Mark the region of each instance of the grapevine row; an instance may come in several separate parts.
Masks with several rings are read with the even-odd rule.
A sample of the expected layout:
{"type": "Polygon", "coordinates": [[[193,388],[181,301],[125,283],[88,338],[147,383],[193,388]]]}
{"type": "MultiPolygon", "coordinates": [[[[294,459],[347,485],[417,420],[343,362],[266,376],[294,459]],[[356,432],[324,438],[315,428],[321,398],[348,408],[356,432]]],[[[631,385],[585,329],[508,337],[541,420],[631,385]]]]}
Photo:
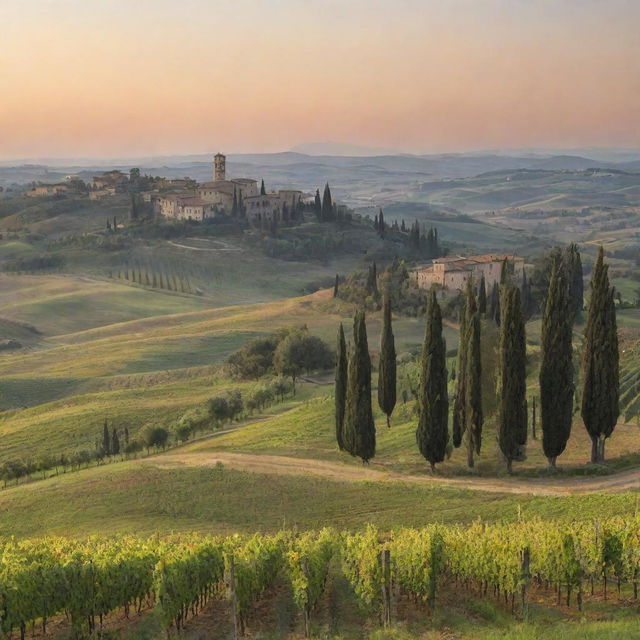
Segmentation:
{"type": "Polygon", "coordinates": [[[432,525],[419,529],[406,528],[383,534],[371,525],[361,532],[339,534],[331,529],[306,533],[283,532],[276,535],[213,537],[194,535],[147,539],[128,537],[79,541],[61,538],[0,541],[0,634],[11,635],[16,629],[24,639],[28,625],[40,624],[44,632],[50,619],[65,614],[79,637],[90,635],[102,627],[104,616],[119,610],[125,616],[153,607],[166,628],[181,629],[189,617],[197,614],[206,604],[227,598],[231,601],[231,609],[238,636],[244,633],[251,608],[279,580],[289,582],[294,601],[304,619],[306,635],[310,633],[310,618],[324,594],[332,564],[343,573],[364,608],[379,612],[383,623],[389,622],[392,598],[402,595],[434,607],[441,586],[470,590],[482,597],[496,597],[515,609],[516,603],[526,608],[527,592],[532,588],[548,591],[560,603],[582,605],[584,597],[599,588],[606,598],[611,591],[630,584],[637,599],[640,576],[640,517],[561,524],[535,520],[504,524],[475,523],[468,527],[432,525]]]}

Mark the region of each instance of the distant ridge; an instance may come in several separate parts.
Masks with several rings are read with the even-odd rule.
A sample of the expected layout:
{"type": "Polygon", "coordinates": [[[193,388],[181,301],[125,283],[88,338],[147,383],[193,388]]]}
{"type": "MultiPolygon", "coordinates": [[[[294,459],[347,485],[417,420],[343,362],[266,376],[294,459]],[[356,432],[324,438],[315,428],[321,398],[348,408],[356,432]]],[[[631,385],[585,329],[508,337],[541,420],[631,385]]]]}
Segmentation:
{"type": "Polygon", "coordinates": [[[386,148],[379,148],[357,145],[346,143],[322,142],[315,142],[313,143],[304,143],[297,145],[290,150],[294,152],[308,155],[351,156],[366,156],[389,155],[403,155],[403,153],[397,150],[386,148]]]}

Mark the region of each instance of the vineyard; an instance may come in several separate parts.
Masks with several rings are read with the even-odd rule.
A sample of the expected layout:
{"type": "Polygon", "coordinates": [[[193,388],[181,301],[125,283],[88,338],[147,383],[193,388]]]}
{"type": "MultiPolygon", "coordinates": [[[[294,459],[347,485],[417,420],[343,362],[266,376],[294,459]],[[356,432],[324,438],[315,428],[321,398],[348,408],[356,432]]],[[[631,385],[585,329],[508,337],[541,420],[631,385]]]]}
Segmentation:
{"type": "Polygon", "coordinates": [[[330,571],[341,573],[363,611],[386,627],[398,617],[399,603],[407,601],[429,613],[438,610],[441,593],[464,590],[477,598],[491,598],[516,617],[526,619],[530,597],[583,610],[591,597],[637,599],[640,574],[640,517],[560,524],[534,520],[508,524],[476,523],[468,527],[433,525],[420,529],[401,529],[385,534],[371,526],[357,533],[338,533],[328,528],[317,533],[282,532],[272,536],[205,537],[192,535],[178,537],[142,539],[133,537],[80,541],[58,538],[3,541],[0,553],[0,626],[2,633],[10,636],[17,631],[24,640],[28,629],[40,628],[46,636],[48,623],[57,618],[67,622],[77,639],[101,632],[106,618],[116,616],[125,620],[141,614],[152,614],[170,634],[178,632],[205,607],[226,601],[236,638],[246,634],[248,614],[279,580],[288,584],[306,636],[310,635],[314,613],[323,596],[330,571]]]}

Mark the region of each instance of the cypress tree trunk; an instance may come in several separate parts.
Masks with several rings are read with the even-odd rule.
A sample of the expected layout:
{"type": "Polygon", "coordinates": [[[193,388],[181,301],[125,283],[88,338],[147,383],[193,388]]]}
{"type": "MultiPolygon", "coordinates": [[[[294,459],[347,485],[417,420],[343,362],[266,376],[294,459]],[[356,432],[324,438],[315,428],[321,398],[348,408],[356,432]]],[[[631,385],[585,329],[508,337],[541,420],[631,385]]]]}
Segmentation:
{"type": "Polygon", "coordinates": [[[419,403],[419,418],[416,434],[417,445],[421,453],[429,463],[433,473],[436,464],[444,460],[448,439],[448,403],[445,343],[442,334],[442,318],[435,291],[431,290],[428,303],[426,331],[421,360],[421,369],[419,403]]]}
{"type": "Polygon", "coordinates": [[[354,456],[360,457],[364,463],[375,457],[376,440],[371,401],[371,364],[369,354],[364,311],[356,311],[354,319],[353,346],[348,365],[348,380],[344,424],[343,429],[343,443],[344,449],[354,456]]]}
{"type": "Polygon", "coordinates": [[[542,353],[539,375],[543,450],[551,467],[555,467],[557,456],[561,455],[565,448],[570,435],[572,423],[574,386],[573,381],[572,348],[572,316],[568,285],[561,262],[557,258],[553,265],[543,318],[541,347],[542,353]]]}
{"type": "Polygon", "coordinates": [[[605,440],[613,433],[619,414],[619,359],[616,318],[613,287],[609,287],[608,266],[604,264],[604,251],[600,248],[591,281],[591,296],[585,333],[585,343],[583,357],[583,388],[581,413],[587,431],[592,440],[591,460],[596,464],[604,461],[605,440]]]}
{"type": "Polygon", "coordinates": [[[396,355],[392,325],[391,304],[387,294],[384,301],[383,324],[383,328],[381,340],[380,358],[378,388],[378,402],[381,409],[386,415],[387,421],[387,426],[390,427],[390,417],[396,405],[396,355]]]}
{"type": "Polygon", "coordinates": [[[346,345],[344,331],[342,323],[340,323],[338,334],[336,356],[335,393],[335,415],[336,439],[340,450],[344,450],[343,435],[343,430],[346,398],[348,369],[346,345]]]}
{"type": "Polygon", "coordinates": [[[501,392],[498,425],[498,443],[507,463],[507,471],[512,474],[512,461],[522,459],[527,437],[526,365],[526,349],[524,321],[521,307],[520,292],[518,288],[508,284],[504,288],[503,298],[501,302],[500,365],[500,384],[501,392]]]}

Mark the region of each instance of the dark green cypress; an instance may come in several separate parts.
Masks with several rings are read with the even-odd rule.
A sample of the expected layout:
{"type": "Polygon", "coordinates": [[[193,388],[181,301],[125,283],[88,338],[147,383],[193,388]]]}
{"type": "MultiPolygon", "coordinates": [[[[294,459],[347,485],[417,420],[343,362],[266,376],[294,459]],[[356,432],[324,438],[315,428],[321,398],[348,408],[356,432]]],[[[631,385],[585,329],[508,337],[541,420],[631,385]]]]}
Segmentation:
{"type": "Polygon", "coordinates": [[[603,462],[605,457],[605,441],[613,433],[619,414],[619,358],[616,317],[614,298],[614,289],[609,284],[608,267],[604,262],[603,248],[601,246],[593,271],[583,356],[583,373],[582,416],[587,431],[592,440],[592,449],[591,460],[595,463],[603,462]]]}
{"type": "Polygon", "coordinates": [[[487,300],[486,283],[484,274],[482,274],[479,287],[478,300],[478,310],[482,317],[487,313],[487,300]]]}
{"type": "Polygon", "coordinates": [[[354,318],[353,343],[348,365],[348,379],[344,422],[343,429],[343,448],[351,454],[361,458],[363,462],[367,462],[375,456],[376,439],[371,400],[371,366],[368,345],[364,311],[358,310],[354,318]]]}
{"type": "Polygon", "coordinates": [[[383,320],[383,327],[381,341],[378,386],[378,402],[381,410],[385,413],[387,420],[387,426],[390,427],[390,417],[395,407],[396,401],[396,355],[392,325],[391,303],[387,294],[384,301],[383,320]]]}
{"type": "Polygon", "coordinates": [[[338,296],[339,282],[339,276],[340,275],[336,274],[335,279],[333,294],[334,299],[335,298],[338,296]]]}
{"type": "Polygon", "coordinates": [[[120,445],[118,436],[117,431],[114,426],[112,433],[111,444],[111,455],[118,455],[120,452],[120,445]]]}
{"type": "Polygon", "coordinates": [[[319,222],[322,222],[323,218],[322,217],[322,207],[320,195],[317,188],[314,201],[314,210],[316,217],[319,222]]]}
{"type": "Polygon", "coordinates": [[[491,298],[490,315],[495,322],[497,326],[500,326],[500,318],[501,314],[500,307],[500,291],[498,283],[495,281],[492,290],[491,298]]]}
{"type": "Polygon", "coordinates": [[[551,467],[556,467],[556,458],[564,451],[570,435],[572,423],[574,386],[573,381],[572,348],[572,314],[570,309],[569,290],[563,266],[559,260],[554,260],[542,323],[541,352],[541,362],[539,374],[541,409],[541,421],[543,450],[551,467]]]}
{"type": "Polygon", "coordinates": [[[374,259],[372,266],[371,279],[372,288],[372,292],[375,297],[379,297],[379,293],[377,281],[377,265],[374,259]]]}
{"type": "Polygon", "coordinates": [[[340,450],[344,450],[343,435],[343,430],[347,389],[348,366],[347,361],[347,350],[343,326],[341,322],[338,331],[336,358],[335,389],[335,416],[336,438],[340,450]]]}
{"type": "Polygon", "coordinates": [[[568,284],[570,295],[570,306],[574,314],[578,313],[583,309],[584,287],[583,272],[580,252],[576,244],[572,242],[567,249],[564,257],[566,265],[568,284]]]}
{"type": "Polygon", "coordinates": [[[237,217],[238,213],[238,198],[236,189],[234,186],[234,188],[231,213],[232,217],[237,217]]]}
{"type": "Polygon", "coordinates": [[[107,420],[105,420],[103,427],[102,448],[104,455],[110,455],[111,451],[111,443],[107,420]]]}
{"type": "Polygon", "coordinates": [[[419,400],[419,418],[416,434],[417,445],[421,453],[429,463],[433,473],[436,464],[444,460],[448,442],[448,402],[445,342],[442,333],[442,318],[435,291],[431,290],[428,301],[426,333],[421,358],[421,366],[419,400]]]}
{"type": "Polygon", "coordinates": [[[456,383],[456,391],[453,410],[452,438],[454,447],[460,447],[467,424],[466,416],[467,402],[466,388],[467,382],[467,329],[469,320],[475,311],[475,298],[473,292],[471,279],[468,279],[465,291],[465,305],[461,315],[459,335],[459,339],[457,359],[457,365],[458,375],[456,383]]]}
{"type": "Polygon", "coordinates": [[[333,219],[333,205],[331,193],[330,188],[328,183],[326,183],[323,195],[322,202],[322,217],[323,221],[329,221],[333,219]]]}
{"type": "Polygon", "coordinates": [[[512,473],[512,464],[514,460],[522,459],[527,438],[526,364],[525,326],[521,306],[520,291],[517,287],[507,284],[504,288],[501,304],[501,322],[499,355],[501,396],[499,406],[498,431],[498,440],[500,448],[507,462],[508,473],[512,473]]]}
{"type": "Polygon", "coordinates": [[[266,195],[266,191],[264,181],[263,179],[261,180],[260,195],[266,195]]]}
{"type": "Polygon", "coordinates": [[[509,262],[507,258],[505,257],[502,262],[501,268],[500,281],[500,285],[505,285],[509,282],[510,278],[509,262]]]}
{"type": "Polygon", "coordinates": [[[468,465],[471,469],[474,465],[474,453],[480,455],[481,447],[483,422],[482,389],[481,342],[481,332],[480,311],[471,311],[467,320],[466,349],[466,405],[465,414],[467,439],[468,465]]]}

